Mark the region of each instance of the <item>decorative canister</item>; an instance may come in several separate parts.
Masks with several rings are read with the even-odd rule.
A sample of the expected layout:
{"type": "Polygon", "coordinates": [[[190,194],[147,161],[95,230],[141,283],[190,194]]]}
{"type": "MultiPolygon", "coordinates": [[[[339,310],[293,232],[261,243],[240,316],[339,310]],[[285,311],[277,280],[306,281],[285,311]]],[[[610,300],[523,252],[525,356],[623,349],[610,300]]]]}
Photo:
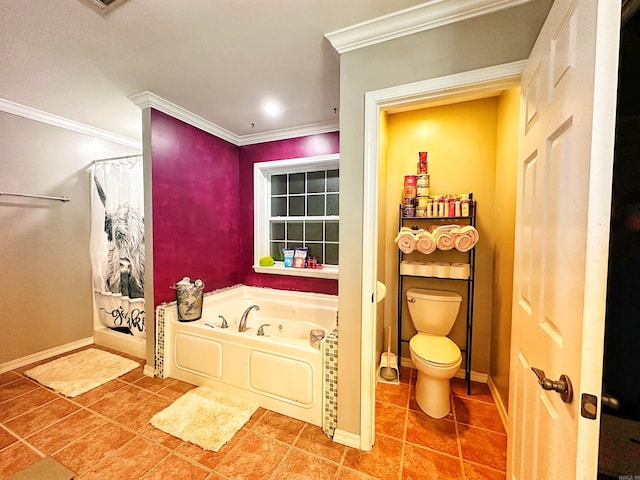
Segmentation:
{"type": "Polygon", "coordinates": [[[420,197],[425,197],[429,196],[430,190],[428,186],[418,186],[416,192],[417,196],[420,197]]]}
{"type": "Polygon", "coordinates": [[[402,201],[402,205],[403,207],[407,207],[414,206],[415,204],[415,197],[403,197],[402,201]]]}
{"type": "Polygon", "coordinates": [[[426,208],[430,199],[429,197],[425,196],[420,196],[416,198],[417,207],[420,208],[426,208]]]}
{"type": "Polygon", "coordinates": [[[427,163],[428,152],[419,152],[418,171],[421,174],[426,174],[428,170],[428,161],[427,163]]]}
{"type": "Polygon", "coordinates": [[[427,208],[425,207],[417,207],[416,210],[416,216],[419,217],[426,217],[427,215],[427,208]]]}
{"type": "Polygon", "coordinates": [[[414,217],[416,212],[415,207],[413,206],[405,206],[407,207],[403,207],[403,217],[414,217]]]}
{"type": "Polygon", "coordinates": [[[415,198],[416,196],[416,187],[414,186],[405,186],[403,190],[403,198],[415,198]]]}
{"type": "Polygon", "coordinates": [[[404,178],[404,186],[406,187],[411,186],[415,187],[417,183],[417,176],[415,175],[405,175],[404,178]]]}
{"type": "Polygon", "coordinates": [[[416,184],[418,187],[423,186],[429,187],[430,185],[430,181],[429,174],[421,174],[417,176],[416,184]]]}

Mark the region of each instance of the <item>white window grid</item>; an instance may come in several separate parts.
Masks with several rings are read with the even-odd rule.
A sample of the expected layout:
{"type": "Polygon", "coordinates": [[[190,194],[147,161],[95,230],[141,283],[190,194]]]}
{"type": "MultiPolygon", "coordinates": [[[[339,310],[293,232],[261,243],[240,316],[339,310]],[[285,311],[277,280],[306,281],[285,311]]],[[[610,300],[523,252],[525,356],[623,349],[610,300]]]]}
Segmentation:
{"type": "MultiPolygon", "coordinates": [[[[276,216],[271,214],[271,198],[280,196],[289,198],[298,196],[305,197],[304,206],[304,212],[307,213],[308,200],[309,196],[321,194],[325,196],[324,208],[326,214],[327,200],[326,196],[336,194],[339,202],[339,192],[327,192],[325,175],[325,187],[324,192],[307,192],[306,186],[305,192],[300,194],[287,192],[281,195],[271,195],[271,178],[277,175],[337,170],[339,169],[339,155],[330,155],[255,163],[254,168],[254,265],[258,264],[259,259],[273,253],[271,249],[271,227],[274,222],[285,223],[285,238],[284,243],[288,242],[292,244],[293,240],[287,239],[286,230],[288,223],[303,223],[303,229],[302,240],[297,243],[302,246],[308,246],[305,244],[323,244],[323,258],[326,258],[326,245],[339,245],[338,241],[326,240],[326,222],[339,222],[339,215],[280,215],[276,216]],[[322,224],[322,241],[306,240],[307,233],[306,228],[307,222],[312,223],[317,222],[322,224]]],[[[305,175],[305,185],[308,183],[305,175]]]]}

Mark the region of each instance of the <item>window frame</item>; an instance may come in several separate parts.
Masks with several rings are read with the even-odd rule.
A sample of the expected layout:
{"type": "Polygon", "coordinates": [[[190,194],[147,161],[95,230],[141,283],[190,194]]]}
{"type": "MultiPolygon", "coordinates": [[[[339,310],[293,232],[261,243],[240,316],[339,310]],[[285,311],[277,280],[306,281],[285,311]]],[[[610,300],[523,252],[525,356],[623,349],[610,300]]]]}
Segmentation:
{"type": "MultiPolygon", "coordinates": [[[[270,178],[272,175],[291,174],[319,170],[339,170],[339,154],[326,155],[261,162],[254,163],[254,239],[253,268],[256,273],[260,273],[338,279],[339,266],[329,265],[323,265],[323,269],[308,269],[288,267],[284,267],[283,262],[276,262],[276,266],[264,267],[259,266],[259,259],[266,256],[270,255],[270,206],[271,186],[270,178]]],[[[325,216],[329,218],[339,220],[339,215],[335,216],[325,216]]]]}

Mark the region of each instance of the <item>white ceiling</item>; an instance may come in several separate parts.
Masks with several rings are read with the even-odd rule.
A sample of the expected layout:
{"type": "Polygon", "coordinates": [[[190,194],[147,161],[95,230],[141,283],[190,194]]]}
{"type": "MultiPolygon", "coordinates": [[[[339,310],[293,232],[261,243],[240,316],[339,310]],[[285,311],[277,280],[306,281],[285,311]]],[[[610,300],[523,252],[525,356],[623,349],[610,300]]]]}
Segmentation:
{"type": "Polygon", "coordinates": [[[121,0],[104,14],[92,6],[90,0],[0,0],[0,98],[134,139],[141,139],[140,109],[127,97],[148,91],[238,136],[242,136],[311,125],[337,124],[339,100],[339,56],[324,34],[422,3],[422,0],[121,0]],[[278,119],[267,118],[260,109],[269,98],[280,102],[285,110],[278,119]]]}

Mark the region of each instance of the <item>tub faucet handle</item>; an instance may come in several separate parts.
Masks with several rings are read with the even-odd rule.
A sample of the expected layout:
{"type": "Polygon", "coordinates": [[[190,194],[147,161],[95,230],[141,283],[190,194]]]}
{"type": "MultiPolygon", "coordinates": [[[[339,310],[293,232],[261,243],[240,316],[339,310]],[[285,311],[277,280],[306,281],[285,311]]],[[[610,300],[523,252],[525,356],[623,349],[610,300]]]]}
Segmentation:
{"type": "Polygon", "coordinates": [[[262,324],[258,329],[257,335],[260,336],[265,336],[264,327],[268,327],[272,325],[270,324],[262,324]]]}
{"type": "Polygon", "coordinates": [[[222,319],[222,323],[220,327],[221,328],[228,328],[228,324],[225,318],[221,315],[217,316],[221,319],[222,319]]]}

